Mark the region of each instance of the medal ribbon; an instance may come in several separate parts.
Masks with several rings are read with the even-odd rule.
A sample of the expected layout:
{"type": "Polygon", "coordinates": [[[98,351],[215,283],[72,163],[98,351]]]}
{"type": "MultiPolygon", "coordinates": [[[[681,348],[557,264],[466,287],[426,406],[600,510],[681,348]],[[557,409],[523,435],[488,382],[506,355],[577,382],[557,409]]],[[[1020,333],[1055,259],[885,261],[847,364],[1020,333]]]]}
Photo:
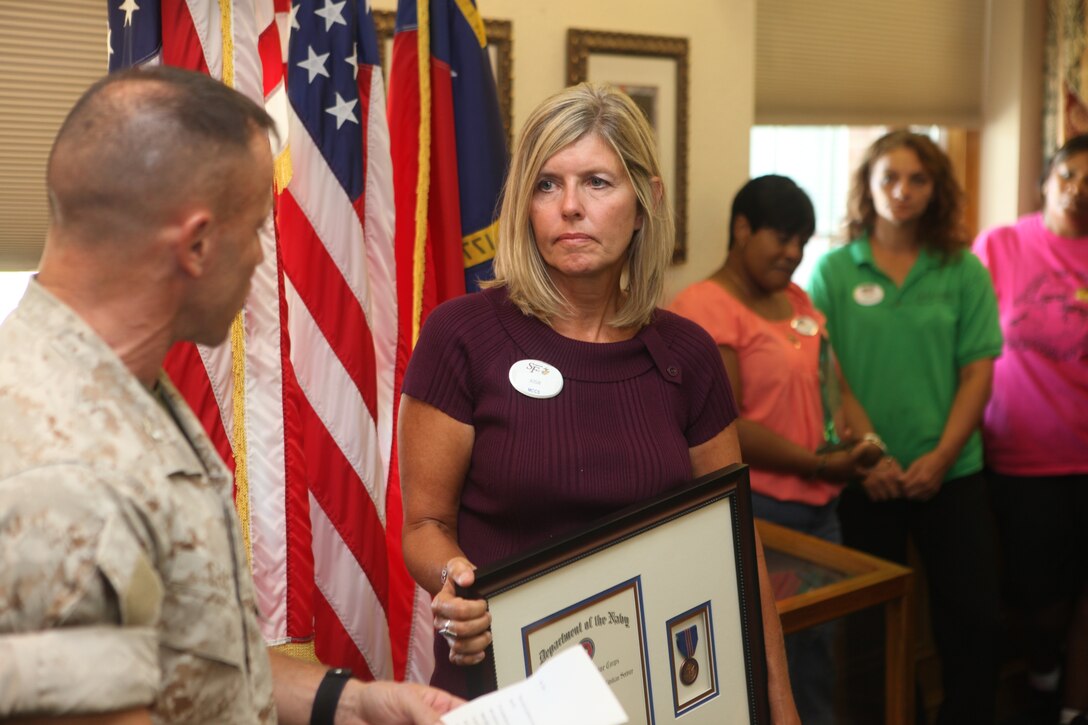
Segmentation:
{"type": "Polygon", "coordinates": [[[683,657],[688,658],[693,657],[697,647],[698,637],[696,625],[692,626],[676,634],[676,644],[679,651],[683,657]]]}

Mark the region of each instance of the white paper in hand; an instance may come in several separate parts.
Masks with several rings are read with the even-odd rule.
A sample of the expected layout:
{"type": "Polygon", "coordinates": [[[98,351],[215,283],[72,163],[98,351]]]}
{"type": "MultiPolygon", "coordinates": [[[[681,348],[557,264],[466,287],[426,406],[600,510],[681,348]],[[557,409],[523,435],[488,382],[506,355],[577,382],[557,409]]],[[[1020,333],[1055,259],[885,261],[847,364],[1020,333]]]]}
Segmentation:
{"type": "Polygon", "coordinates": [[[528,679],[480,697],[446,714],[441,720],[446,725],[623,725],[629,721],[621,705],[582,646],[574,646],[563,651],[544,664],[528,679]]]}

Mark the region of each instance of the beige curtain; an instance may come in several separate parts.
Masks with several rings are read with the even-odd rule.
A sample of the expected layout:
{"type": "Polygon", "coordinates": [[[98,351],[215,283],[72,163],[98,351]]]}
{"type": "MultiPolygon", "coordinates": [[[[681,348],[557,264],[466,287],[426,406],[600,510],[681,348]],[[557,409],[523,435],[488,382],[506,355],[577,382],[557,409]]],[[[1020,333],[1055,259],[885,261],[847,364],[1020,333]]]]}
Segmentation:
{"type": "Polygon", "coordinates": [[[987,0],[911,0],[907,2],[860,0],[757,0],[755,50],[755,117],[758,124],[906,125],[913,124],[940,124],[972,128],[981,123],[982,79],[987,11],[987,0]]]}
{"type": "Polygon", "coordinates": [[[54,0],[31,2],[27,0],[0,0],[0,271],[35,269],[49,219],[43,170],[53,138],[67,112],[83,90],[107,71],[107,4],[102,0],[54,0]]]}

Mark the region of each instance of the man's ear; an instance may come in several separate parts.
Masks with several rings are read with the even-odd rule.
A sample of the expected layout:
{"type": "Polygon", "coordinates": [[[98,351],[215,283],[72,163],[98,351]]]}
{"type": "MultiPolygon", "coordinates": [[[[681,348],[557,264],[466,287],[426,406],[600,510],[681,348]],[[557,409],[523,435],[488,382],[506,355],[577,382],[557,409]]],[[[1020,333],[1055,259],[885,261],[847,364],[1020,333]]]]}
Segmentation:
{"type": "Polygon", "coordinates": [[[174,224],[171,230],[171,242],[180,268],[194,278],[202,276],[206,271],[213,243],[208,232],[211,226],[211,214],[207,209],[197,208],[185,213],[178,222],[174,224]]]}

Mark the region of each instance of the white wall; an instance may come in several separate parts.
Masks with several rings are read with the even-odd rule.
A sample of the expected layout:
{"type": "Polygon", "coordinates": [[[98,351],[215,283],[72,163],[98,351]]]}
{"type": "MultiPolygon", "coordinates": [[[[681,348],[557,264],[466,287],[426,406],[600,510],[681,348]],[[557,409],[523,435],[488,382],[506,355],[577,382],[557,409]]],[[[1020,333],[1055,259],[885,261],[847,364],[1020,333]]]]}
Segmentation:
{"type": "MultiPolygon", "coordinates": [[[[754,115],[754,24],[756,0],[685,0],[681,3],[641,3],[622,0],[476,0],[484,17],[513,21],[513,124],[515,131],[539,101],[565,86],[567,28],[689,37],[690,46],[688,197],[688,261],[673,268],[667,281],[667,296],[672,296],[683,287],[710,274],[724,261],[729,201],[748,176],[748,138],[754,115]]],[[[374,9],[395,10],[395,0],[373,0],[374,9]]]]}
{"type": "Polygon", "coordinates": [[[1041,137],[1043,92],[1043,53],[1045,18],[1045,3],[1040,0],[990,0],[988,12],[988,38],[980,150],[979,229],[1010,223],[1020,216],[1039,207],[1038,180],[1042,163],[1041,137]]]}

